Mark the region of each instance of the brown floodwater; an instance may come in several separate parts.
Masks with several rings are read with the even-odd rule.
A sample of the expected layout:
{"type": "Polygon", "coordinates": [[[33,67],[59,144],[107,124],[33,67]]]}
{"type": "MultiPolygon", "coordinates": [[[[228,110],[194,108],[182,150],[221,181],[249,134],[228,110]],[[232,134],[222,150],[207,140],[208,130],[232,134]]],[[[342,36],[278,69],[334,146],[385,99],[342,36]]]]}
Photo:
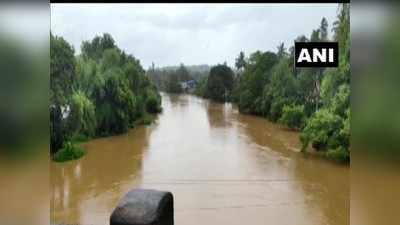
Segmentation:
{"type": "Polygon", "coordinates": [[[51,163],[51,172],[52,198],[51,205],[51,222],[56,223],[87,225],[107,225],[112,211],[122,196],[132,188],[148,188],[172,191],[175,197],[175,225],[241,225],[245,224],[258,225],[349,225],[350,194],[349,185],[350,171],[348,166],[339,165],[318,157],[297,152],[300,146],[298,134],[259,117],[239,114],[236,108],[230,104],[215,103],[190,95],[178,95],[162,94],[163,104],[163,112],[154,124],[136,128],[123,135],[96,139],[83,144],[88,151],[87,155],[80,160],[64,163],[51,163]]]}

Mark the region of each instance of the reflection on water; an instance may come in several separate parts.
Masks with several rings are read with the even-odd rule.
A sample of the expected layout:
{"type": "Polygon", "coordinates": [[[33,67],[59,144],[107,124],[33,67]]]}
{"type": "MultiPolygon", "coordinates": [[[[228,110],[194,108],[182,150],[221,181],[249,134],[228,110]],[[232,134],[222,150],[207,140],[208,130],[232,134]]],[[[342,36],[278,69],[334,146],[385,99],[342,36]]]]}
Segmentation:
{"type": "Polygon", "coordinates": [[[139,127],[124,135],[93,140],[85,144],[88,154],[80,160],[63,164],[52,163],[52,221],[73,224],[108,224],[110,214],[120,198],[129,190],[136,187],[153,188],[172,191],[175,198],[175,220],[177,225],[204,224],[210,225],[231,224],[285,224],[308,225],[320,224],[339,225],[349,224],[349,167],[342,166],[311,156],[305,156],[297,152],[299,148],[298,134],[258,117],[239,114],[236,108],[229,104],[219,104],[188,95],[171,95],[163,94],[163,111],[156,123],[148,127],[139,127]]]}

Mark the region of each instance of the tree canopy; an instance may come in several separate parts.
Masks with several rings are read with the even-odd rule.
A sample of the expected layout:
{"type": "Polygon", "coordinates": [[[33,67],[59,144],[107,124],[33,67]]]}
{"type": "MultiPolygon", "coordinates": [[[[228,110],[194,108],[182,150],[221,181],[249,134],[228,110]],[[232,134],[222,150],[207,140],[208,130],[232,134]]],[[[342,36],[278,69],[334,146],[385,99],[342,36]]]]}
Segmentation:
{"type": "MultiPolygon", "coordinates": [[[[51,35],[51,71],[50,75],[51,81],[51,104],[50,108],[51,114],[51,152],[57,152],[65,144],[75,140],[122,133],[135,126],[148,113],[157,113],[161,111],[161,98],[156,88],[145,74],[144,70],[137,59],[121,50],[116,46],[113,38],[108,34],[97,36],[92,41],[84,41],[81,46],[81,55],[75,56],[73,48],[61,37],[51,35]]],[[[72,148],[69,143],[68,151],[70,152],[72,148]]]]}
{"type": "Polygon", "coordinates": [[[258,115],[286,125],[291,129],[301,130],[302,151],[308,151],[311,147],[329,157],[346,162],[350,160],[349,126],[350,114],[350,69],[349,4],[341,4],[339,8],[337,19],[333,24],[333,36],[329,36],[329,25],[326,18],[322,18],[319,27],[312,31],[310,37],[301,35],[296,38],[295,42],[322,41],[338,41],[340,58],[339,68],[294,68],[293,58],[295,53],[293,45],[287,50],[283,42],[278,45],[276,53],[269,51],[257,51],[251,54],[248,59],[244,57],[244,53],[240,52],[235,63],[238,73],[232,81],[231,76],[221,76],[222,67],[211,70],[209,75],[198,87],[196,94],[220,101],[232,101],[237,104],[240,112],[258,115]],[[225,88],[225,83],[222,79],[226,79],[232,89],[225,88]],[[226,97],[229,92],[229,98],[226,97]]]}
{"type": "Polygon", "coordinates": [[[224,65],[218,65],[211,68],[210,72],[205,89],[205,91],[204,96],[208,98],[212,99],[216,101],[224,101],[230,98],[230,96],[233,86],[233,82],[234,74],[233,72],[228,66],[224,65]]]}

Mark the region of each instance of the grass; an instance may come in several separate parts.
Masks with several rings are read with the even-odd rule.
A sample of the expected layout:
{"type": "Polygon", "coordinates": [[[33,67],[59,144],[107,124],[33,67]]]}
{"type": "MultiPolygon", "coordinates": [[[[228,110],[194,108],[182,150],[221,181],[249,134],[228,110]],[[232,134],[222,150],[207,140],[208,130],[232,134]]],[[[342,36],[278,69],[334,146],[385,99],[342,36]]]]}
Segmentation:
{"type": "Polygon", "coordinates": [[[78,159],[85,155],[86,153],[86,151],[82,148],[71,142],[67,142],[62,149],[59,150],[54,156],[53,160],[56,162],[64,162],[78,159]]]}

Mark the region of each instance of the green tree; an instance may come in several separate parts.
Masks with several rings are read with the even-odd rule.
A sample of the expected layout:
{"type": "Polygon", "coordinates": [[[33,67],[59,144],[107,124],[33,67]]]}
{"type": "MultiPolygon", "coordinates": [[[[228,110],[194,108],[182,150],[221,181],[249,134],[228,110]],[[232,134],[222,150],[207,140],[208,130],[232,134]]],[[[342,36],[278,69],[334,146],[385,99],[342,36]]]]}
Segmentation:
{"type": "Polygon", "coordinates": [[[234,74],[233,72],[228,66],[224,65],[218,65],[211,68],[209,77],[208,78],[205,93],[205,97],[218,101],[225,101],[229,99],[233,86],[233,82],[234,74]]]}
{"type": "Polygon", "coordinates": [[[187,69],[184,65],[184,64],[181,63],[178,69],[177,69],[176,73],[178,77],[179,82],[187,81],[192,79],[190,75],[188,70],[187,69]]]}
{"type": "Polygon", "coordinates": [[[291,69],[288,65],[290,59],[282,59],[277,65],[273,67],[270,82],[265,85],[261,104],[262,108],[260,108],[258,113],[263,115],[269,118],[274,121],[277,121],[281,117],[283,106],[290,103],[290,102],[294,102],[297,94],[296,89],[296,81],[291,69]]]}
{"type": "Polygon", "coordinates": [[[350,33],[350,4],[340,4],[339,7],[339,13],[337,17],[337,20],[333,23],[333,27],[332,30],[334,34],[334,38],[333,39],[339,43],[339,49],[344,49],[350,33]]]}
{"type": "Polygon", "coordinates": [[[246,64],[245,57],[244,51],[243,53],[242,50],[239,54],[238,58],[236,58],[235,63],[235,65],[238,71],[239,71],[243,70],[246,64]]]}
{"type": "Polygon", "coordinates": [[[285,105],[282,110],[282,115],[280,119],[279,120],[280,123],[284,124],[290,128],[295,129],[295,128],[299,129],[303,127],[305,120],[304,106],[300,105],[285,105]]]}
{"type": "Polygon", "coordinates": [[[302,148],[303,151],[306,150],[311,142],[313,148],[317,150],[327,150],[328,148],[332,148],[337,147],[335,139],[337,138],[342,125],[342,121],[340,117],[329,110],[324,108],[318,111],[310,118],[305,127],[301,135],[301,141],[303,145],[302,148]]]}
{"type": "Polygon", "coordinates": [[[328,39],[328,22],[325,17],[321,20],[320,29],[319,27],[320,35],[320,40],[323,41],[327,41],[328,39]]]}
{"type": "Polygon", "coordinates": [[[74,48],[61,37],[54,36],[50,33],[50,131],[51,135],[50,142],[50,148],[51,152],[55,152],[62,147],[63,142],[67,137],[66,125],[63,118],[63,113],[68,107],[68,102],[69,98],[72,94],[74,81],[76,76],[75,67],[74,48]]]}
{"type": "Polygon", "coordinates": [[[183,91],[180,83],[179,76],[175,71],[174,73],[173,73],[169,75],[165,85],[166,87],[166,91],[172,93],[182,93],[183,91]]]}
{"type": "Polygon", "coordinates": [[[73,136],[82,136],[85,138],[89,138],[94,137],[96,128],[96,121],[95,106],[87,96],[81,91],[77,91],[72,95],[70,107],[71,109],[68,119],[69,128],[73,136]]]}
{"type": "MultiPolygon", "coordinates": [[[[283,43],[278,46],[276,54],[272,52],[265,52],[257,51],[251,54],[244,68],[243,75],[236,79],[232,96],[232,100],[237,103],[240,112],[264,116],[273,121],[278,121],[292,128],[301,129],[301,140],[303,144],[303,150],[307,149],[310,145],[328,157],[348,162],[350,158],[349,126],[350,88],[350,59],[349,16],[349,4],[340,5],[337,20],[334,24],[334,40],[339,42],[339,54],[341,55],[338,68],[294,68],[293,62],[294,52],[294,46],[290,46],[288,53],[283,43]]],[[[323,18],[318,28],[313,30],[309,38],[303,35],[297,37],[294,42],[311,42],[329,41],[327,18],[323,18]]]]}
{"type": "Polygon", "coordinates": [[[259,114],[259,110],[258,109],[262,99],[263,91],[265,85],[270,82],[271,75],[273,66],[279,61],[276,54],[272,52],[263,52],[258,51],[252,54],[251,54],[242,77],[241,77],[237,92],[238,97],[234,97],[239,100],[238,104],[240,112],[259,114]]]}
{"type": "Polygon", "coordinates": [[[336,95],[330,100],[330,104],[328,106],[331,110],[331,111],[337,115],[341,116],[343,118],[347,117],[346,116],[346,110],[349,109],[350,105],[350,89],[349,85],[345,84],[342,84],[338,89],[336,95]]]}
{"type": "Polygon", "coordinates": [[[68,100],[68,96],[72,94],[73,89],[72,87],[76,76],[75,67],[74,48],[70,45],[61,37],[54,36],[50,33],[50,95],[50,99],[51,103],[55,105],[60,106],[67,104],[68,100]]]}
{"type": "Polygon", "coordinates": [[[103,55],[103,52],[107,49],[112,49],[116,47],[115,42],[111,35],[106,33],[102,35],[104,36],[97,36],[91,41],[84,41],[81,46],[81,51],[83,56],[86,57],[93,59],[97,61],[101,59],[103,55]]]}
{"type": "Polygon", "coordinates": [[[97,133],[102,136],[106,135],[123,133],[123,132],[127,131],[129,127],[133,125],[133,121],[135,113],[136,101],[135,97],[133,93],[129,88],[128,83],[126,79],[122,74],[117,71],[108,71],[107,77],[104,84],[103,90],[104,94],[100,100],[97,104],[96,111],[97,122],[98,126],[97,129],[97,133]]]}
{"type": "Polygon", "coordinates": [[[277,46],[277,55],[278,59],[280,59],[286,56],[287,52],[286,53],[286,49],[283,42],[281,44],[277,46]]]}
{"type": "Polygon", "coordinates": [[[121,60],[121,56],[119,50],[115,48],[111,48],[104,50],[103,53],[101,60],[101,69],[103,72],[109,69],[114,67],[117,68],[120,66],[121,60]]]}
{"type": "Polygon", "coordinates": [[[125,64],[123,68],[123,72],[128,81],[128,85],[133,92],[133,93],[138,94],[141,92],[142,87],[146,85],[142,84],[144,83],[144,72],[142,68],[139,64],[134,61],[130,61],[125,64]]]}
{"type": "Polygon", "coordinates": [[[146,99],[146,111],[150,113],[157,113],[161,112],[161,109],[160,104],[161,104],[160,100],[161,100],[154,91],[149,91],[149,93],[146,99]]]}
{"type": "Polygon", "coordinates": [[[161,96],[157,93],[157,89],[146,75],[139,61],[131,55],[125,53],[116,46],[113,38],[108,33],[82,43],[82,54],[75,57],[73,49],[64,39],[51,36],[51,103],[50,107],[51,131],[51,148],[53,152],[61,148],[61,152],[53,157],[56,160],[75,159],[76,154],[84,153],[73,142],[78,138],[88,138],[107,135],[118,134],[126,131],[140,121],[149,120],[148,113],[156,113],[161,111],[161,96]]]}
{"type": "Polygon", "coordinates": [[[322,32],[318,29],[314,30],[313,30],[310,37],[310,41],[313,42],[317,42],[321,41],[320,36],[320,32],[322,32]]]}
{"type": "Polygon", "coordinates": [[[314,70],[309,68],[304,68],[299,71],[297,77],[296,76],[297,94],[297,98],[296,102],[300,104],[304,105],[305,113],[308,117],[309,116],[315,112],[315,96],[316,94],[315,89],[315,85],[314,70]]]}
{"type": "Polygon", "coordinates": [[[204,97],[205,95],[207,84],[208,77],[204,77],[202,78],[201,78],[197,85],[194,93],[199,96],[204,97]]]}

